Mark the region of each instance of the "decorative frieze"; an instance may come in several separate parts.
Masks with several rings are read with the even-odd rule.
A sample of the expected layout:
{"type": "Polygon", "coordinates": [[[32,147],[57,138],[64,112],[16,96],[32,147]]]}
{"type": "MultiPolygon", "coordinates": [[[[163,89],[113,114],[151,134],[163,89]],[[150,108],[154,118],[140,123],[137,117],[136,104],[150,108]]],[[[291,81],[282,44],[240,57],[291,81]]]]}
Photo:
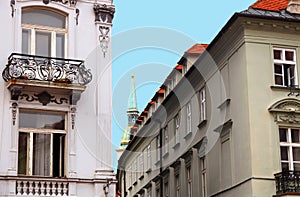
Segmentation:
{"type": "Polygon", "coordinates": [[[95,18],[95,22],[106,23],[111,24],[114,16],[115,11],[115,7],[113,5],[99,4],[95,4],[94,6],[95,18]]]}
{"type": "Polygon", "coordinates": [[[29,102],[38,101],[44,106],[45,106],[50,103],[62,104],[65,103],[67,104],[69,99],[63,98],[58,99],[54,96],[50,94],[46,91],[44,91],[38,94],[31,95],[31,96],[27,94],[22,94],[18,97],[20,97],[20,100],[25,100],[29,102]]]}
{"type": "Polygon", "coordinates": [[[49,4],[51,2],[56,2],[61,3],[65,5],[70,5],[68,6],[74,7],[76,5],[77,1],[78,0],[43,0],[44,5],[45,4],[49,4]]]}

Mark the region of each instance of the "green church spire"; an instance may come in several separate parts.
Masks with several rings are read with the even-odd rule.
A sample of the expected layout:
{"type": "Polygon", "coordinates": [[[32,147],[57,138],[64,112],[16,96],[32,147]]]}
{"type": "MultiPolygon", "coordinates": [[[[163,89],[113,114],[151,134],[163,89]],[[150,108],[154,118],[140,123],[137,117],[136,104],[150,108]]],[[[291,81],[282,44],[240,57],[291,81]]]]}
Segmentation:
{"type": "Polygon", "coordinates": [[[137,103],[135,86],[134,79],[134,75],[132,75],[131,78],[131,87],[129,96],[128,101],[127,118],[128,116],[128,124],[126,128],[123,132],[120,146],[121,149],[126,149],[126,148],[130,141],[130,131],[133,125],[134,125],[139,113],[137,107],[137,103]]]}

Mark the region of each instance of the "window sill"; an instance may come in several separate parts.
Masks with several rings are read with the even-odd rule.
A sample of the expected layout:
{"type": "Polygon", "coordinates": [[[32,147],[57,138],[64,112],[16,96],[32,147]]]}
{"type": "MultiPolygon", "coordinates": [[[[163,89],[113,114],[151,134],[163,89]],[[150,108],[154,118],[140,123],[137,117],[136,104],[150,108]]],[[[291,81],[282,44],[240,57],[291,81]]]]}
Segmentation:
{"type": "Polygon", "coordinates": [[[132,190],[132,186],[131,185],[128,189],[128,190],[132,190]]]}
{"type": "Polygon", "coordinates": [[[189,139],[192,135],[192,132],[191,131],[187,133],[184,137],[185,140],[189,139]]]}
{"type": "Polygon", "coordinates": [[[229,98],[227,98],[224,102],[220,104],[217,108],[221,110],[223,109],[230,104],[231,99],[229,98]]]}
{"type": "Polygon", "coordinates": [[[169,153],[170,152],[165,152],[167,153],[164,153],[163,157],[164,159],[168,157],[169,153]]]}
{"type": "Polygon", "coordinates": [[[160,160],[159,160],[155,162],[155,165],[158,166],[160,164],[160,160]]]}
{"type": "Polygon", "coordinates": [[[135,187],[137,185],[137,181],[136,180],[133,184],[135,187]]]}
{"type": "Polygon", "coordinates": [[[151,172],[152,171],[151,168],[147,169],[146,172],[147,174],[151,172]]]}
{"type": "Polygon", "coordinates": [[[141,175],[139,178],[139,180],[142,180],[144,177],[144,175],[141,175]]]}
{"type": "Polygon", "coordinates": [[[171,148],[176,149],[180,146],[180,142],[178,142],[171,148]]]}
{"type": "Polygon", "coordinates": [[[269,87],[273,90],[283,90],[288,91],[293,90],[300,91],[300,88],[296,87],[292,87],[282,86],[278,86],[274,85],[269,87]]]}
{"type": "Polygon", "coordinates": [[[206,119],[201,121],[200,122],[198,125],[199,130],[201,127],[202,127],[206,124],[207,120],[206,119]]]}

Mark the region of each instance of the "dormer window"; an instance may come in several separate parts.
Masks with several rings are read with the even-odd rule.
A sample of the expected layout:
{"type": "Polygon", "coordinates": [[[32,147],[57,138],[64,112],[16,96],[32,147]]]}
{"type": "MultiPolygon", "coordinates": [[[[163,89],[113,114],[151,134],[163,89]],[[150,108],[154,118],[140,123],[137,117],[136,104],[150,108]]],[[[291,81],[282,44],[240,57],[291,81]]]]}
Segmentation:
{"type": "Polygon", "coordinates": [[[22,10],[22,21],[21,19],[22,27],[22,53],[26,54],[53,57],[65,58],[66,54],[66,44],[67,28],[66,15],[59,12],[54,11],[41,8],[27,8],[22,10]]]}
{"type": "Polygon", "coordinates": [[[298,85],[297,77],[296,62],[296,54],[295,50],[291,49],[287,49],[275,48],[273,49],[274,69],[274,76],[275,84],[276,86],[291,87],[297,87],[298,85]]]}

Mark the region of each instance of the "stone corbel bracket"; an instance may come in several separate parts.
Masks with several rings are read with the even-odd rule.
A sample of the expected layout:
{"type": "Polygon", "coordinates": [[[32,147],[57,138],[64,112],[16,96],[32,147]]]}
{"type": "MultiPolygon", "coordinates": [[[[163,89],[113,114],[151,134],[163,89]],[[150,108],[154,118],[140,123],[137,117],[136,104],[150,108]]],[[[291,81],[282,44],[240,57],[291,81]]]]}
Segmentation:
{"type": "Polygon", "coordinates": [[[99,4],[94,4],[95,20],[95,22],[98,22],[108,24],[112,24],[112,22],[114,15],[115,11],[115,7],[113,5],[99,4]]]}
{"type": "Polygon", "coordinates": [[[272,113],[274,117],[274,121],[278,123],[285,124],[300,124],[300,99],[288,98],[279,101],[273,104],[268,110],[272,113]]]}

